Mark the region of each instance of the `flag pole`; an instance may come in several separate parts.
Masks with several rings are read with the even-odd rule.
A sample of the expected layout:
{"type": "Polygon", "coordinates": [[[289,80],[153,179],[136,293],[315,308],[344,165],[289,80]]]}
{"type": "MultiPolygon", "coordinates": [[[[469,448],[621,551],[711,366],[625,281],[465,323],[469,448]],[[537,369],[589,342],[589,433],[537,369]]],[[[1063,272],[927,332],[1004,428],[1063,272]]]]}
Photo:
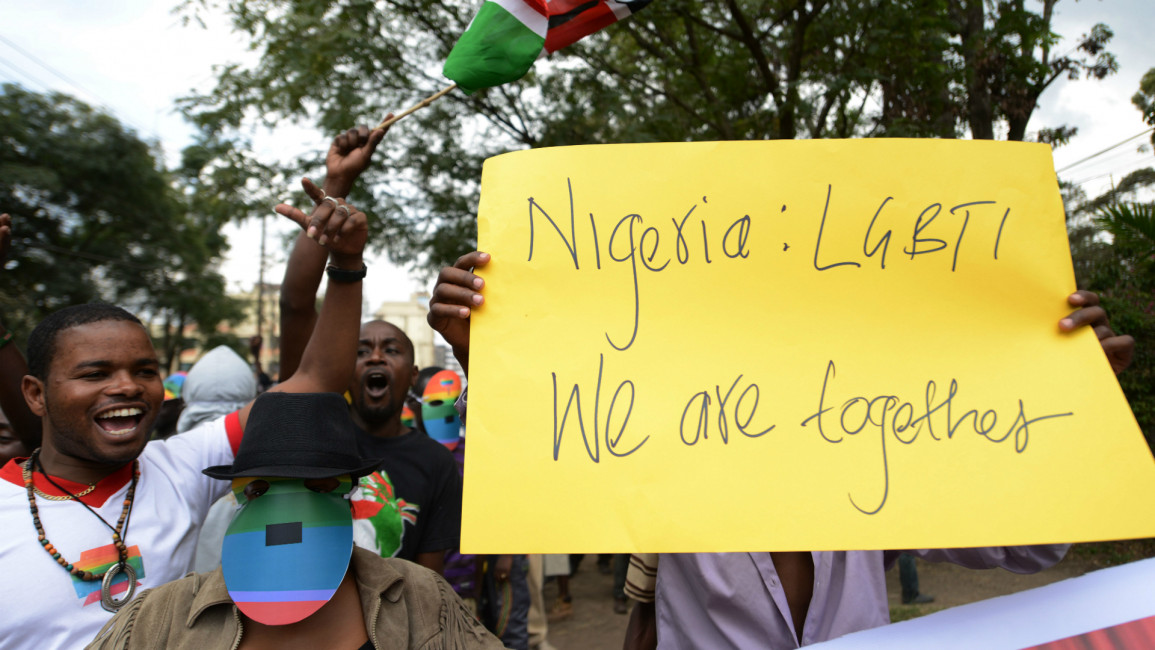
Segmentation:
{"type": "Polygon", "coordinates": [[[404,117],[414,112],[431,104],[432,102],[457,88],[457,84],[453,83],[421,101],[400,113],[386,119],[379,124],[377,128],[382,129],[387,128],[404,117]]]}

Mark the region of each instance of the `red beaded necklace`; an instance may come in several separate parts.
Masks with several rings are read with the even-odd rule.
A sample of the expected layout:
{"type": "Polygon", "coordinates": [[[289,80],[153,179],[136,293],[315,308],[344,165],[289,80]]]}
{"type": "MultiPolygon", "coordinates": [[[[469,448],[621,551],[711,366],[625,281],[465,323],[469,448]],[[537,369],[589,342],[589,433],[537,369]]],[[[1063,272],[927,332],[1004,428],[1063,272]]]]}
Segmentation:
{"type": "Polygon", "coordinates": [[[101,605],[107,610],[115,612],[133,597],[136,587],[136,572],[128,563],[128,553],[123,538],[126,534],[136,487],[140,474],[139,461],[133,460],[133,479],[125,498],[121,514],[114,528],[90,507],[73,494],[56,483],[44,470],[38,459],[40,449],[36,448],[23,466],[23,478],[28,496],[30,510],[39,542],[57,563],[78,579],[85,581],[103,580],[101,592],[101,605]],[[102,573],[95,573],[79,569],[65,559],[47,538],[39,516],[32,473],[38,467],[44,476],[53,486],[65,493],[66,497],[79,503],[112,530],[113,543],[118,553],[118,562],[102,573]],[[112,578],[119,572],[124,572],[128,579],[128,592],[122,600],[114,600],[111,595],[112,578]]]}

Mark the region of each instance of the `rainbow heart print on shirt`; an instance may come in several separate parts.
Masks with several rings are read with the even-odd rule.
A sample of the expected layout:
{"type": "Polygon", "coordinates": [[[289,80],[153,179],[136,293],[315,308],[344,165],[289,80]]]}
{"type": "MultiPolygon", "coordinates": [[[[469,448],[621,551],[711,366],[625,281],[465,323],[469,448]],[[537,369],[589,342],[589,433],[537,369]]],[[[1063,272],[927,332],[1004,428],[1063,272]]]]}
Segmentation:
{"type": "MultiPolygon", "coordinates": [[[[72,564],[80,571],[88,571],[94,574],[102,574],[118,563],[119,557],[115,545],[110,544],[82,552],[78,560],[72,564]]],[[[78,598],[83,599],[83,606],[100,603],[103,580],[84,581],[75,576],[71,576],[78,598]]],[[[127,563],[136,573],[138,586],[142,586],[145,575],[143,562],[138,546],[133,545],[127,548],[127,563]]],[[[115,598],[125,595],[128,589],[128,574],[121,571],[113,577],[109,593],[115,598]]]]}

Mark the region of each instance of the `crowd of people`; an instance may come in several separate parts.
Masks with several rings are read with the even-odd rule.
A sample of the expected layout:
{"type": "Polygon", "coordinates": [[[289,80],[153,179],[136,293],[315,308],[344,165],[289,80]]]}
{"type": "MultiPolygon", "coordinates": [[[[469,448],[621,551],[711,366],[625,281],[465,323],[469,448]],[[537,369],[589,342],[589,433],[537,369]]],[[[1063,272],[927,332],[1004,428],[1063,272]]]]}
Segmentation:
{"type": "MultiPolygon", "coordinates": [[[[0,648],[262,648],[549,648],[544,626],[572,611],[566,587],[577,562],[569,556],[470,556],[459,551],[468,398],[460,377],[449,371],[416,368],[412,341],[402,329],[381,320],[360,323],[368,217],[344,200],[386,132],[359,127],[337,136],[328,151],[324,184],[302,183],[313,204],[309,212],[282,203],[275,210],[301,226],[282,285],[281,358],[277,382],[227,347],[210,350],[182,379],[167,385],[147,330],[136,316],[112,304],[75,305],[50,314],[29,334],[24,355],[12,342],[13,332],[0,333],[0,542],[0,564],[8,574],[0,589],[5,615],[0,648]],[[542,599],[543,575],[556,575],[560,596],[548,613],[542,599]],[[316,294],[327,277],[324,299],[317,311],[316,294]]],[[[900,557],[900,550],[603,556],[605,570],[615,573],[615,612],[631,615],[624,648],[792,648],[889,623],[883,571],[900,557]]],[[[427,324],[442,335],[468,375],[471,311],[485,302],[487,253],[474,251],[440,272],[430,302],[427,324]]],[[[912,556],[971,567],[1033,572],[1060,561],[1067,546],[905,550],[912,556]]],[[[1095,294],[1081,290],[1068,298],[1073,311],[1057,324],[1063,332],[1092,327],[1116,373],[1130,364],[1134,341],[1113,332],[1095,294]]],[[[0,215],[0,279],[17,223],[0,215]]]]}

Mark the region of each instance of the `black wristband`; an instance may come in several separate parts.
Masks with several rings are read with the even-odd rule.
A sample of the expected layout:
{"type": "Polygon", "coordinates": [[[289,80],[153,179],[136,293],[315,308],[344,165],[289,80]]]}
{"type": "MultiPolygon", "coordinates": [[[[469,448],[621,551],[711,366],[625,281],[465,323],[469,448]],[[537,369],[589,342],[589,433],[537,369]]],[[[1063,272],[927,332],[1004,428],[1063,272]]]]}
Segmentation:
{"type": "Polygon", "coordinates": [[[363,261],[361,269],[357,270],[351,270],[343,269],[330,263],[326,268],[326,273],[330,281],[342,283],[353,283],[361,281],[366,277],[367,271],[367,267],[363,261]]]}

